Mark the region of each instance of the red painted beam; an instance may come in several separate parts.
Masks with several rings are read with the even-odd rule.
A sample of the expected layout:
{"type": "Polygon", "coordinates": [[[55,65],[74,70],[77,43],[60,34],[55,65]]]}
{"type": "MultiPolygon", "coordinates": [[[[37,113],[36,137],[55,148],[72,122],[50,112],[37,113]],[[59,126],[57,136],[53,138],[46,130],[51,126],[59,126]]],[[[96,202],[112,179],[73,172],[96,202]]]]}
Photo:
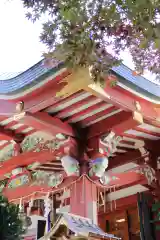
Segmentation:
{"type": "Polygon", "coordinates": [[[64,179],[63,183],[58,186],[59,187],[53,188],[42,185],[40,186],[25,186],[19,187],[15,189],[5,189],[4,191],[4,195],[10,200],[8,201],[12,201],[16,202],[16,200],[20,200],[22,198],[23,201],[28,201],[33,197],[34,199],[35,195],[37,198],[41,196],[43,193],[47,195],[48,192],[52,192],[55,193],[64,190],[64,188],[71,186],[71,184],[79,177],[71,177],[64,179]]]}
{"type": "Polygon", "coordinates": [[[66,84],[65,82],[60,83],[62,79],[69,75],[69,71],[67,71],[63,73],[54,78],[54,81],[49,81],[44,85],[35,90],[25,94],[22,91],[22,96],[20,97],[13,96],[13,100],[1,100],[0,98],[0,115],[7,116],[14,116],[12,115],[16,113],[16,103],[23,100],[24,102],[24,111],[32,112],[33,113],[41,110],[45,108],[58,101],[58,100],[60,100],[55,97],[57,92],[61,90],[66,84]]]}
{"type": "MultiPolygon", "coordinates": [[[[127,197],[116,200],[116,211],[122,210],[126,209],[131,206],[137,206],[137,195],[133,195],[128,197],[127,197]]],[[[106,216],[107,212],[109,215],[110,211],[107,211],[104,213],[104,207],[103,206],[99,208],[99,213],[98,213],[101,217],[101,215],[105,214],[106,216]]],[[[107,208],[107,203],[106,205],[106,210],[107,208]]]]}
{"type": "MultiPolygon", "coordinates": [[[[105,91],[110,97],[110,99],[106,98],[107,102],[110,101],[115,104],[126,110],[135,111],[136,109],[135,105],[135,101],[138,101],[140,104],[141,108],[141,112],[145,119],[146,119],[154,123],[156,123],[158,118],[160,118],[160,109],[157,109],[155,104],[152,103],[146,100],[136,96],[133,94],[117,86],[113,87],[110,86],[109,81],[108,83],[106,79],[106,84],[105,91]]],[[[160,122],[159,123],[160,125],[160,122]]]]}
{"type": "Polygon", "coordinates": [[[24,198],[28,196],[28,202],[32,197],[33,196],[34,196],[38,191],[39,195],[37,195],[37,197],[42,195],[42,194],[46,193],[46,194],[52,190],[53,189],[46,186],[26,186],[28,185],[20,187],[19,187],[15,189],[5,189],[3,195],[4,193],[4,196],[8,198],[9,201],[13,201],[18,203],[20,200],[20,199],[24,197],[24,198]]]}
{"type": "Polygon", "coordinates": [[[88,117],[85,119],[81,121],[81,123],[84,127],[85,126],[91,123],[92,122],[96,121],[98,118],[102,118],[102,117],[112,113],[116,111],[117,110],[119,109],[114,106],[111,107],[110,107],[102,111],[101,111],[98,113],[92,116],[88,117]]]}
{"type": "Polygon", "coordinates": [[[124,164],[126,164],[130,162],[140,163],[145,156],[142,156],[139,150],[133,150],[128,152],[127,152],[123,154],[119,154],[119,155],[114,157],[109,160],[109,164],[108,169],[109,170],[116,167],[120,166],[124,164]]]}
{"type": "Polygon", "coordinates": [[[40,162],[38,163],[42,164],[46,162],[50,162],[49,161],[53,160],[53,153],[52,155],[50,151],[43,151],[39,152],[28,152],[20,154],[17,156],[12,157],[11,159],[6,161],[1,165],[0,172],[0,179],[3,179],[5,174],[9,173],[14,169],[18,167],[25,166],[29,165],[35,162],[40,162]]]}
{"type": "MultiPolygon", "coordinates": [[[[93,102],[98,99],[95,98],[95,96],[88,96],[88,97],[82,100],[72,104],[69,108],[68,106],[67,109],[65,109],[61,110],[57,115],[56,113],[56,117],[61,118],[65,118],[65,117],[68,113],[69,112],[70,112],[74,114],[75,109],[76,111],[78,108],[80,112],[85,110],[82,109],[81,111],[82,106],[85,106],[87,104],[92,104],[92,102],[93,102]]],[[[93,104],[93,107],[95,105],[97,104],[93,104]]],[[[65,99],[66,101],[67,103],[67,99],[65,99]]],[[[76,98],[76,93],[75,96],[76,98]]],[[[54,110],[54,105],[53,108],[54,110]]],[[[59,104],[61,104],[60,102],[59,104]]],[[[74,116],[73,114],[72,116],[74,116]]]]}
{"type": "Polygon", "coordinates": [[[22,138],[23,134],[17,135],[19,134],[14,134],[16,133],[12,130],[3,128],[4,127],[0,126],[0,140],[8,140],[6,141],[14,140],[18,139],[18,140],[23,138],[23,136],[22,138]]]}
{"type": "Polygon", "coordinates": [[[65,123],[63,123],[60,119],[53,117],[49,116],[48,113],[44,112],[38,112],[34,114],[29,113],[25,113],[27,114],[19,121],[27,125],[31,126],[37,130],[45,131],[55,136],[56,134],[60,133],[71,136],[74,136],[74,133],[72,128],[69,124],[65,123]]]}
{"type": "Polygon", "coordinates": [[[91,112],[97,110],[97,109],[102,107],[106,107],[106,103],[104,102],[100,102],[84,110],[80,111],[79,112],[72,115],[67,121],[68,122],[78,122],[80,118],[81,121],[81,117],[87,115],[91,112]]]}
{"type": "Polygon", "coordinates": [[[99,122],[95,124],[89,128],[89,133],[88,138],[91,138],[105,134],[110,131],[112,130],[114,132],[118,135],[121,135],[123,132],[128,130],[129,129],[133,128],[139,124],[136,120],[134,120],[132,115],[131,113],[122,111],[122,112],[116,114],[116,116],[111,117],[99,122]]]}
{"type": "Polygon", "coordinates": [[[146,178],[144,177],[146,176],[140,176],[142,177],[138,179],[133,182],[125,183],[125,185],[119,185],[116,189],[116,191],[127,188],[132,187],[136,185],[142,185],[146,187],[148,186],[148,182],[146,178]]]}
{"type": "Polygon", "coordinates": [[[147,180],[144,176],[139,173],[134,172],[130,171],[121,173],[116,173],[108,172],[108,173],[111,178],[114,177],[116,177],[116,179],[111,179],[111,180],[107,186],[108,188],[113,186],[117,186],[117,188],[123,188],[131,186],[138,184],[147,184],[147,180]]]}

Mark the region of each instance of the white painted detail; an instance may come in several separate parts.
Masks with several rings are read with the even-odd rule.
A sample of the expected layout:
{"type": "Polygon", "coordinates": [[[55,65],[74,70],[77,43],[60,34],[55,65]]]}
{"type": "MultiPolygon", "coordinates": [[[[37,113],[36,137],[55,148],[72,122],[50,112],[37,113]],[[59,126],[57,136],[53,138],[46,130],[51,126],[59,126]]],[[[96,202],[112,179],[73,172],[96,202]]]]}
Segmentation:
{"type": "Polygon", "coordinates": [[[78,122],[83,120],[96,114],[111,107],[113,105],[111,104],[107,104],[103,106],[98,108],[93,111],[88,112],[88,114],[81,115],[73,119],[70,119],[69,122],[78,122]]]}
{"type": "Polygon", "coordinates": [[[8,142],[9,145],[10,143],[10,142],[6,140],[2,140],[1,142],[0,140],[0,146],[1,146],[8,142]]]}
{"type": "Polygon", "coordinates": [[[8,118],[0,122],[0,125],[3,126],[4,126],[13,121],[13,117],[9,117],[11,118],[8,118]]]}
{"type": "Polygon", "coordinates": [[[33,130],[35,128],[31,127],[29,127],[21,131],[23,133],[27,133],[33,130]]]}
{"type": "Polygon", "coordinates": [[[46,109],[45,111],[51,113],[55,113],[64,109],[74,104],[75,103],[76,103],[92,95],[92,94],[88,92],[85,92],[83,93],[79,96],[67,101],[62,104],[60,104],[56,107],[53,106],[46,109]]]}
{"type": "Polygon", "coordinates": [[[18,114],[16,114],[13,116],[13,120],[16,121],[21,119],[25,116],[26,112],[22,112],[18,114]]]}
{"type": "Polygon", "coordinates": [[[144,146],[144,141],[142,140],[140,140],[128,137],[124,136],[123,135],[123,140],[130,142],[132,142],[136,144],[136,145],[139,144],[144,146]]]}
{"type": "Polygon", "coordinates": [[[118,147],[122,147],[132,149],[136,149],[136,146],[124,143],[120,143],[119,142],[118,147]]]}
{"type": "Polygon", "coordinates": [[[71,111],[69,111],[69,108],[67,113],[63,113],[63,111],[59,116],[60,118],[64,118],[69,117],[77,113],[79,113],[79,112],[84,110],[92,106],[97,104],[98,103],[102,102],[102,100],[97,98],[97,99],[94,100],[89,102],[86,104],[79,106],[81,107],[76,108],[71,111]]]}
{"type": "Polygon", "coordinates": [[[133,135],[138,137],[139,136],[140,137],[147,138],[152,140],[156,140],[160,139],[160,137],[154,136],[150,134],[145,133],[135,130],[132,129],[125,132],[125,133],[133,135]]]}
{"type": "Polygon", "coordinates": [[[106,198],[107,201],[111,201],[127,197],[131,195],[133,195],[139,192],[139,193],[142,192],[143,192],[148,190],[149,189],[139,184],[138,184],[127,188],[126,188],[113,192],[109,193],[106,198]]]}
{"type": "Polygon", "coordinates": [[[15,130],[21,127],[21,126],[25,126],[23,125],[25,124],[19,123],[15,124],[14,126],[10,127],[10,129],[15,130]]]}
{"type": "Polygon", "coordinates": [[[60,213],[66,213],[70,212],[70,205],[65,205],[67,206],[64,206],[55,210],[57,211],[55,212],[60,213]]]}
{"type": "Polygon", "coordinates": [[[123,153],[128,152],[126,150],[118,149],[115,151],[118,153],[123,153]]]}
{"type": "MultiPolygon", "coordinates": [[[[125,164],[124,164],[115,168],[113,168],[108,172],[117,173],[121,173],[126,172],[139,166],[139,165],[132,162],[129,163],[125,164]]],[[[122,158],[123,160],[123,157],[122,158]]]]}
{"type": "Polygon", "coordinates": [[[63,134],[60,133],[56,134],[56,138],[60,140],[65,140],[66,138],[67,137],[63,134]]]}
{"type": "Polygon", "coordinates": [[[110,117],[122,111],[121,109],[117,109],[119,110],[112,111],[112,112],[101,117],[89,122],[89,123],[84,126],[85,127],[92,125],[98,122],[110,117]]]}
{"type": "Polygon", "coordinates": [[[117,219],[116,222],[121,223],[127,221],[124,219],[117,219]]]}
{"type": "Polygon", "coordinates": [[[139,124],[138,128],[150,131],[156,133],[160,133],[160,128],[156,127],[155,126],[144,123],[140,125],[139,124]]]}

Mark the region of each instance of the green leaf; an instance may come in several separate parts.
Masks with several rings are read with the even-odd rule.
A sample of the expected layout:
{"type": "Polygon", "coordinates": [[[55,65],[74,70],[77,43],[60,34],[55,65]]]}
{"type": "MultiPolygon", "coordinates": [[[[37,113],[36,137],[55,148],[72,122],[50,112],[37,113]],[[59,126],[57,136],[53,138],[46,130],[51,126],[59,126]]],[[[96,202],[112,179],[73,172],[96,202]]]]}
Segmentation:
{"type": "Polygon", "coordinates": [[[147,39],[143,40],[140,44],[140,48],[147,48],[148,46],[148,40],[147,39]]]}
{"type": "Polygon", "coordinates": [[[159,49],[160,47],[160,39],[155,39],[155,45],[154,43],[155,48],[159,49]]]}

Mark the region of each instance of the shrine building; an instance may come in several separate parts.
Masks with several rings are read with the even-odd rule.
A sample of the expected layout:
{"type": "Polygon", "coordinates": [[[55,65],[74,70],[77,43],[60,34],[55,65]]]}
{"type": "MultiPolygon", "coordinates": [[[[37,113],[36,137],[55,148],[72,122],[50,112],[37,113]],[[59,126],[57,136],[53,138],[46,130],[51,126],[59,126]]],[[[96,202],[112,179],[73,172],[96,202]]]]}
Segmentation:
{"type": "Polygon", "coordinates": [[[159,209],[160,205],[160,97],[160,86],[136,74],[123,64],[112,69],[109,75],[104,76],[104,86],[91,82],[89,69],[80,69],[73,71],[66,68],[64,64],[54,60],[47,61],[42,60],[24,72],[10,79],[0,80],[0,191],[11,202],[22,205],[28,217],[35,214],[50,220],[48,224],[52,225],[60,213],[67,212],[90,219],[105,232],[112,234],[124,240],[149,240],[160,239],[159,209]]]}

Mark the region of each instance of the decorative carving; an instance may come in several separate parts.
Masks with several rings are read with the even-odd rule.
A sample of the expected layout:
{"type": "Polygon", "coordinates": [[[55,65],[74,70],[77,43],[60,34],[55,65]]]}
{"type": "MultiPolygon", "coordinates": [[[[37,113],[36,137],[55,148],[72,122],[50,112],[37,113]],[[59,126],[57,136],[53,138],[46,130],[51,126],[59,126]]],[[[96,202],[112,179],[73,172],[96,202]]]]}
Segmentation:
{"type": "Polygon", "coordinates": [[[156,173],[154,169],[152,168],[147,164],[146,164],[140,168],[141,173],[144,174],[147,179],[149,185],[151,185],[155,180],[156,182],[156,173]]]}
{"type": "Polygon", "coordinates": [[[63,174],[59,173],[48,173],[44,171],[38,171],[34,173],[33,173],[32,177],[33,181],[33,184],[36,185],[48,185],[50,187],[56,187],[62,183],[64,178],[63,179],[63,174]]]}
{"type": "Polygon", "coordinates": [[[105,171],[108,166],[108,158],[106,157],[100,157],[94,160],[90,161],[90,165],[89,176],[92,177],[97,177],[95,178],[99,177],[98,178],[102,177],[105,172],[105,171]]]}
{"type": "Polygon", "coordinates": [[[22,173],[23,172],[23,168],[17,168],[12,170],[12,175],[15,176],[22,173]]]}
{"type": "Polygon", "coordinates": [[[149,152],[143,147],[145,146],[141,146],[140,148],[139,146],[139,150],[142,156],[146,156],[144,158],[146,164],[149,160],[149,152]]]}
{"type": "Polygon", "coordinates": [[[1,180],[0,183],[0,192],[1,194],[7,184],[8,180],[9,179],[4,179],[6,180],[1,180]]]}
{"type": "Polygon", "coordinates": [[[9,180],[7,184],[6,188],[10,188],[8,189],[13,188],[11,189],[15,188],[25,185],[26,185],[30,184],[31,180],[31,178],[30,174],[27,170],[20,168],[18,168],[12,171],[12,175],[9,180]]]}
{"type": "Polygon", "coordinates": [[[101,153],[108,157],[112,155],[117,149],[117,147],[118,143],[123,139],[119,136],[116,136],[114,132],[111,131],[108,135],[102,136],[100,139],[99,145],[99,149],[100,153],[101,153]]]}
{"type": "Polygon", "coordinates": [[[6,151],[2,154],[0,158],[0,162],[4,162],[8,160],[12,157],[14,156],[14,145],[13,144],[11,145],[10,143],[9,148],[10,149],[6,149],[6,151]]]}
{"type": "Polygon", "coordinates": [[[77,175],[75,176],[79,175],[80,171],[79,170],[79,162],[75,159],[70,156],[65,156],[61,158],[61,162],[64,169],[67,175],[70,176],[77,175]]]}
{"type": "MultiPolygon", "coordinates": [[[[54,152],[62,147],[65,147],[71,144],[70,138],[68,137],[67,137],[63,139],[56,138],[56,137],[50,140],[48,140],[38,137],[30,137],[32,138],[28,138],[23,142],[22,149],[23,152],[29,151],[31,150],[35,152],[46,151],[44,150],[54,152]]],[[[63,152],[63,149],[62,150],[63,152]]]]}
{"type": "Polygon", "coordinates": [[[29,176],[26,174],[16,177],[8,183],[8,188],[15,188],[19,187],[23,185],[29,184],[30,182],[29,176]]]}

